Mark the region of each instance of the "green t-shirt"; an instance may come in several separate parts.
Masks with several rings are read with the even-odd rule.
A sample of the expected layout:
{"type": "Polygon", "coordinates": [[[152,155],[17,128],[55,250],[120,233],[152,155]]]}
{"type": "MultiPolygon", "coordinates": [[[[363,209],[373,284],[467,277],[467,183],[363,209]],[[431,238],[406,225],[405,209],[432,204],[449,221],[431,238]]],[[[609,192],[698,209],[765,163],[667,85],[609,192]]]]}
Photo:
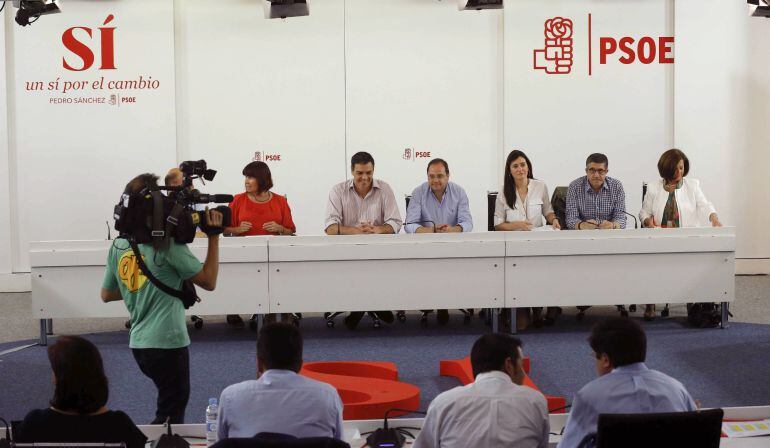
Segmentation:
{"type": "MultiPolygon", "coordinates": [[[[131,327],[129,347],[134,348],[149,348],[170,349],[188,346],[190,341],[185,322],[184,306],[178,298],[165,294],[148,280],[142,273],[128,242],[120,239],[114,242],[108,254],[103,288],[110,290],[119,289],[130,314],[131,327]]],[[[140,244],[139,249],[147,266],[156,278],[170,287],[180,289],[183,280],[191,278],[202,270],[202,264],[190,251],[187,245],[181,245],[171,241],[168,250],[156,252],[152,245],[140,244]]]]}

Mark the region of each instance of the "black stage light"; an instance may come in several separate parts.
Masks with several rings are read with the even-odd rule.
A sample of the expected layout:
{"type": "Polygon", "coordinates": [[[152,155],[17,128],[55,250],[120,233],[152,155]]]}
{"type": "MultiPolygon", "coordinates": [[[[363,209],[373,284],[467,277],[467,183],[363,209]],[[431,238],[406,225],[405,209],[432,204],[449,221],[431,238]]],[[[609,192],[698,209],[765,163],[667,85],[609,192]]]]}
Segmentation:
{"type": "Polygon", "coordinates": [[[747,4],[748,3],[755,6],[751,7],[753,17],[761,17],[770,18],[770,0],[747,0],[747,4]]]}
{"type": "Polygon", "coordinates": [[[271,19],[276,18],[284,19],[290,17],[309,16],[309,9],[307,0],[265,0],[265,18],[271,19]]]}
{"type": "Polygon", "coordinates": [[[458,6],[459,10],[471,10],[494,9],[503,9],[503,0],[458,0],[458,6]]]}
{"type": "Polygon", "coordinates": [[[22,26],[26,26],[31,24],[38,20],[40,16],[45,15],[59,13],[61,12],[56,0],[13,0],[13,6],[19,9],[15,17],[15,22],[22,26]]]}

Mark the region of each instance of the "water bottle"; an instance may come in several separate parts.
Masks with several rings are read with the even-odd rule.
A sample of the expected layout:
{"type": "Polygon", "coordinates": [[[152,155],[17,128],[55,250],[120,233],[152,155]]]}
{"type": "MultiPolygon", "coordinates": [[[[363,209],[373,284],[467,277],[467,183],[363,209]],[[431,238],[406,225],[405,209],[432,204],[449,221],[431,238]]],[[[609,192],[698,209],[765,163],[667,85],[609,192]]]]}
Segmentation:
{"type": "Polygon", "coordinates": [[[218,402],[216,398],[210,398],[206,410],[206,436],[207,446],[210,446],[217,442],[217,430],[218,406],[218,402]]]}

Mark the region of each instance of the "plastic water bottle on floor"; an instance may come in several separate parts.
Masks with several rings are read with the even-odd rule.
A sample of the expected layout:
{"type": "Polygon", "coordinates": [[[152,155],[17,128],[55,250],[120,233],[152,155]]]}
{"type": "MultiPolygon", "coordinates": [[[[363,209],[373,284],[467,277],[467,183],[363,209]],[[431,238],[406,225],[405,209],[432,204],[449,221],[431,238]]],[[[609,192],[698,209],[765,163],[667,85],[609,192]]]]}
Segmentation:
{"type": "Polygon", "coordinates": [[[207,446],[210,446],[217,442],[217,434],[218,402],[216,398],[210,398],[209,403],[206,409],[206,434],[207,446]]]}

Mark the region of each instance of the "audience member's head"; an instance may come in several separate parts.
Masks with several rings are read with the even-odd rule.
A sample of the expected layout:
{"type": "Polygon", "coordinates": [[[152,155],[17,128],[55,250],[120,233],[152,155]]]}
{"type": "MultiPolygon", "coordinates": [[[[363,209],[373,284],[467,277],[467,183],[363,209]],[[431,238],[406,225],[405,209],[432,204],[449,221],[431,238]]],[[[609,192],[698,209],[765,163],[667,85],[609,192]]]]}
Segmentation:
{"type": "Polygon", "coordinates": [[[103,368],[102,358],[96,346],[87,340],[77,336],[60,336],[54,345],[49,346],[47,351],[54,377],[55,385],[54,396],[50,403],[52,407],[60,411],[75,412],[79,414],[92,414],[104,407],[108,399],[108,383],[103,368]]]}
{"type": "Polygon", "coordinates": [[[521,351],[522,343],[519,339],[509,335],[496,333],[491,333],[481,336],[474,344],[471,351],[471,363],[474,376],[475,377],[483,373],[494,371],[500,371],[509,375],[514,383],[521,385],[524,379],[523,360],[523,356],[521,351]]]}
{"type": "Polygon", "coordinates": [[[257,349],[258,371],[261,373],[271,369],[291,370],[295,372],[299,372],[302,366],[303,342],[300,331],[293,325],[285,323],[272,323],[264,326],[259,333],[257,345],[257,349]]]}
{"type": "Polygon", "coordinates": [[[601,321],[594,326],[588,341],[595,354],[597,371],[600,376],[610,372],[614,368],[637,363],[644,362],[646,357],[646,337],[644,331],[638,323],[627,318],[615,317],[601,321]]]}
{"type": "Polygon", "coordinates": [[[167,187],[178,187],[183,185],[184,177],[182,171],[178,168],[171,168],[167,173],[164,179],[164,185],[167,187]]]}

